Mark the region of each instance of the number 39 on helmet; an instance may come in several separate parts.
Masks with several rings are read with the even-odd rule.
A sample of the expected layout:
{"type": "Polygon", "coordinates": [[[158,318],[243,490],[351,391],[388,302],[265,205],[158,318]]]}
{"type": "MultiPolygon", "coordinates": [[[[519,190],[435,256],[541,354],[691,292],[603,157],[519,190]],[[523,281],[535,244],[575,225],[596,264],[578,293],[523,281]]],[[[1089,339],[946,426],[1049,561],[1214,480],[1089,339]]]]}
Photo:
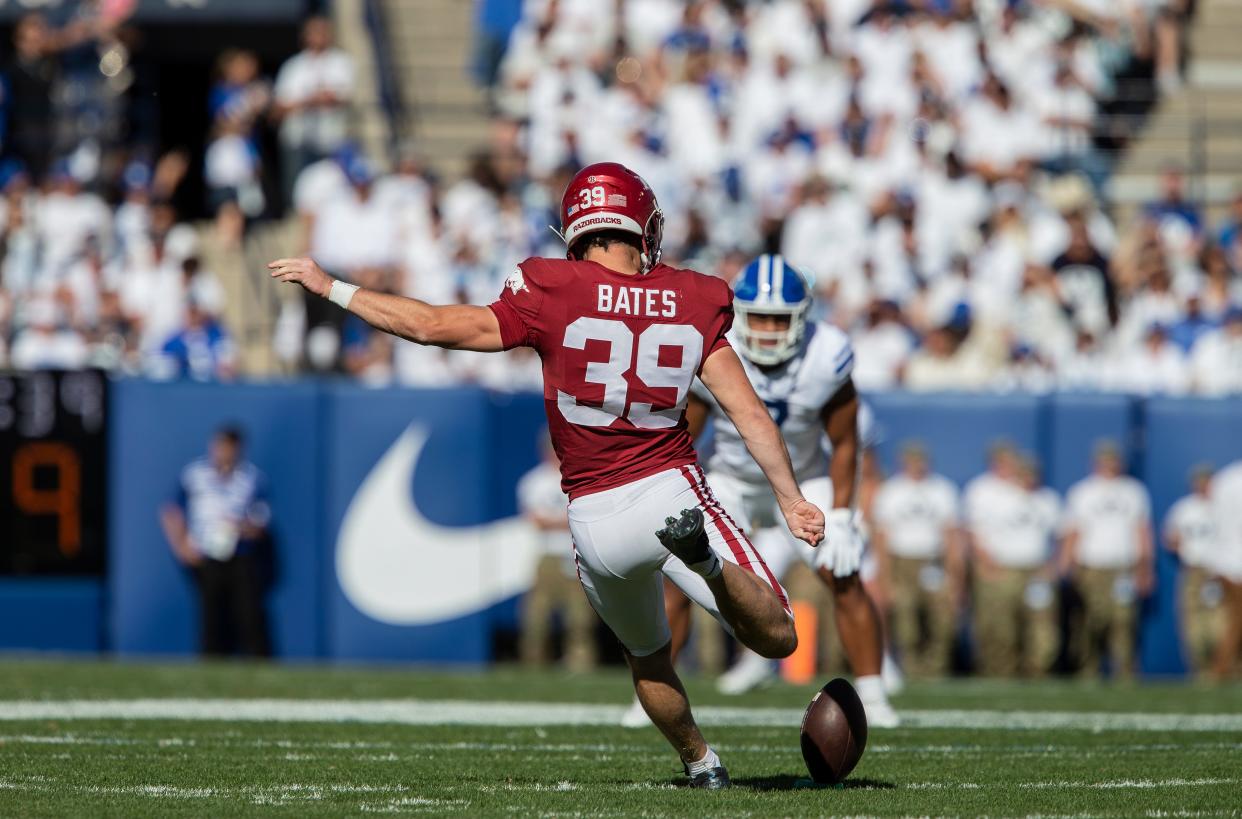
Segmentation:
{"type": "Polygon", "coordinates": [[[733,280],[734,308],[739,320],[733,325],[743,344],[745,356],[760,366],[774,366],[790,359],[797,351],[803,339],[812,300],[811,290],[804,276],[785,262],[781,255],[764,255],[760,256],[745,267],[733,280]],[[763,322],[754,322],[758,327],[752,325],[751,316],[770,316],[789,319],[785,327],[780,327],[781,321],[765,327],[763,322]]]}
{"type": "Polygon", "coordinates": [[[576,241],[589,234],[602,231],[619,231],[635,235],[640,240],[641,272],[648,273],[660,260],[664,219],[652,190],[640,176],[619,163],[604,162],[586,166],[573,177],[562,198],[560,214],[561,236],[566,241],[569,258],[575,258],[573,251],[576,241]]]}

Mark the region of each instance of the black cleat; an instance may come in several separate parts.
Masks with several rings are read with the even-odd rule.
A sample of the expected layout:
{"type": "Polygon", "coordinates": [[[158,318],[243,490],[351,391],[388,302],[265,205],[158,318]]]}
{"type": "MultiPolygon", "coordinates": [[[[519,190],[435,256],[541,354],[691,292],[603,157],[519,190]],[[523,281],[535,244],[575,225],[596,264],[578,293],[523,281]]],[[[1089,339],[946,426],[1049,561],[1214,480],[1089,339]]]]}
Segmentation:
{"type": "Polygon", "coordinates": [[[666,526],[655,533],[662,545],[670,552],[688,566],[711,559],[712,551],[706,533],[703,513],[701,509],[695,507],[681,511],[680,519],[669,517],[665,520],[666,526]]]}
{"type": "Polygon", "coordinates": [[[691,778],[687,770],[688,781],[687,787],[696,789],[713,790],[720,790],[730,788],[731,784],[727,771],[723,766],[718,766],[702,772],[691,778]]]}

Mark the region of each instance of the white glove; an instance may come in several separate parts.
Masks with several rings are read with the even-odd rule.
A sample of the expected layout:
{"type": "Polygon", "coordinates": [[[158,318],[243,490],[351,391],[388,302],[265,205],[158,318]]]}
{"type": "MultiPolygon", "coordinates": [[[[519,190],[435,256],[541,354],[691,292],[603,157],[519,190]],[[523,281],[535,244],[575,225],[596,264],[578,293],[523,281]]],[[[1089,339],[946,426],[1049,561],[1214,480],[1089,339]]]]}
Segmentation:
{"type": "Polygon", "coordinates": [[[829,510],[826,514],[824,541],[818,548],[815,559],[816,568],[830,568],[835,577],[844,578],[855,574],[860,570],[864,548],[864,542],[858,527],[858,514],[852,509],[841,508],[829,510]]]}

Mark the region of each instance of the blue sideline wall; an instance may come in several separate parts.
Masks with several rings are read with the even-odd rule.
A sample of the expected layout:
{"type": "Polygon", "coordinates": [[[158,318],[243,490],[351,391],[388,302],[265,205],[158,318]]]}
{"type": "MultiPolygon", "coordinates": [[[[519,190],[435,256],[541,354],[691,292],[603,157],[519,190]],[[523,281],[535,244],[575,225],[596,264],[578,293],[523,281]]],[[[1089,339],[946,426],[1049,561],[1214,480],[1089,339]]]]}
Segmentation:
{"type": "MultiPolygon", "coordinates": [[[[304,382],[260,385],[210,385],[119,381],[112,391],[110,551],[107,582],[10,580],[0,583],[0,616],[0,649],[112,650],[122,655],[190,655],[197,646],[197,618],[192,578],[173,559],[159,529],[158,510],[172,495],[183,464],[202,454],[213,430],[226,421],[240,423],[249,433],[249,457],[269,476],[275,537],[275,577],[269,601],[275,651],[284,658],[484,663],[490,656],[492,630],[515,625],[516,599],[491,600],[485,594],[510,551],[494,541],[516,514],[514,484],[538,459],[544,408],[540,395],[495,395],[473,388],[446,390],[366,389],[352,385],[304,382]],[[432,582],[479,588],[483,604],[446,620],[411,624],[370,614],[347,594],[338,575],[343,520],[381,464],[411,431],[425,438],[416,460],[387,484],[394,494],[378,508],[414,509],[430,529],[469,553],[491,548],[490,556],[446,576],[408,531],[408,516],[386,513],[377,538],[401,544],[386,580],[418,572],[412,595],[432,582]]],[[[989,445],[1002,438],[1039,457],[1049,484],[1061,492],[1088,472],[1093,444],[1108,438],[1123,446],[1132,470],[1151,490],[1157,528],[1171,504],[1184,493],[1188,468],[1203,460],[1220,466],[1242,456],[1242,401],[1154,400],[1144,402],[1117,396],[1063,395],[1049,397],[882,394],[870,397],[882,430],[881,459],[890,470],[906,440],[919,440],[929,448],[937,470],[962,483],[985,468],[989,445]]],[[[1161,551],[1158,592],[1143,608],[1140,657],[1144,671],[1155,674],[1179,673],[1184,667],[1176,635],[1176,561],[1161,551]]]]}
{"type": "Polygon", "coordinates": [[[197,616],[193,578],[173,557],[160,529],[159,511],[175,494],[181,469],[193,459],[204,456],[210,436],[224,423],[239,424],[245,431],[247,456],[267,474],[274,541],[274,581],[268,601],[274,652],[286,657],[316,657],[322,655],[321,532],[324,465],[322,389],[311,383],[268,385],[219,385],[184,383],[154,383],[127,380],[116,383],[111,393],[110,466],[110,552],[108,562],[108,629],[111,648],[121,655],[191,654],[198,647],[197,616]]]}

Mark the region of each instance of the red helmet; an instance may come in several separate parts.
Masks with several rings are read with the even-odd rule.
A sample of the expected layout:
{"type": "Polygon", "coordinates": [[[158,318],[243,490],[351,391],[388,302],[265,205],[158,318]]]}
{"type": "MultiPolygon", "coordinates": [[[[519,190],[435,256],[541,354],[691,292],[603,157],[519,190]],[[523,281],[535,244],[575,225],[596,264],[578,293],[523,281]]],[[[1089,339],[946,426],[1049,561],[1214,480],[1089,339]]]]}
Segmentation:
{"type": "Polygon", "coordinates": [[[663,217],[652,190],[640,176],[619,163],[604,162],[592,164],[580,170],[570,182],[562,198],[560,215],[562,236],[571,251],[577,239],[589,233],[607,230],[618,230],[636,235],[640,238],[642,272],[646,273],[660,261],[663,225],[663,217]]]}

